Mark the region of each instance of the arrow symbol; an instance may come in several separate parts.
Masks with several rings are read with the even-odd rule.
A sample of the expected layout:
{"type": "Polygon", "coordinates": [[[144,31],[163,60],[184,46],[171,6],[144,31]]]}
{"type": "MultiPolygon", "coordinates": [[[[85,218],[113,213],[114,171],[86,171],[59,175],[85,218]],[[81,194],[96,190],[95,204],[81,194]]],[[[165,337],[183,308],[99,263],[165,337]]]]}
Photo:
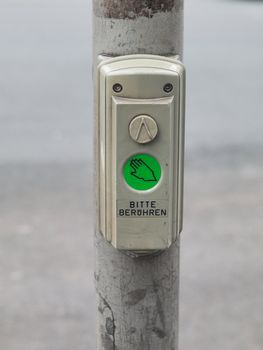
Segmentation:
{"type": "Polygon", "coordinates": [[[144,139],[145,141],[149,141],[153,139],[153,135],[151,133],[146,121],[144,117],[142,117],[141,120],[140,125],[137,132],[136,137],[136,141],[141,140],[139,139],[144,139]],[[146,134],[144,137],[143,133],[143,131],[145,135],[146,134]]]}

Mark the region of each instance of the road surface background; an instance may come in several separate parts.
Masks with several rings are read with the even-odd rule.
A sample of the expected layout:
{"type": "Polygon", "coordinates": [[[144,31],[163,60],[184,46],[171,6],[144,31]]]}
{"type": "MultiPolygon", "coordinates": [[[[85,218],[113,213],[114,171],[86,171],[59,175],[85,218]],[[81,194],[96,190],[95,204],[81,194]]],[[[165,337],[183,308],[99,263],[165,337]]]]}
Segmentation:
{"type": "MultiPolygon", "coordinates": [[[[76,0],[1,0],[0,5],[0,254],[0,348],[4,350],[95,350],[95,294],[93,284],[93,247],[92,146],[91,17],[90,1],[76,0]]],[[[185,23],[185,60],[188,70],[185,199],[185,224],[182,239],[181,262],[181,295],[180,350],[263,350],[263,253],[263,214],[262,104],[263,80],[263,1],[207,0],[186,0],[185,23]]]]}

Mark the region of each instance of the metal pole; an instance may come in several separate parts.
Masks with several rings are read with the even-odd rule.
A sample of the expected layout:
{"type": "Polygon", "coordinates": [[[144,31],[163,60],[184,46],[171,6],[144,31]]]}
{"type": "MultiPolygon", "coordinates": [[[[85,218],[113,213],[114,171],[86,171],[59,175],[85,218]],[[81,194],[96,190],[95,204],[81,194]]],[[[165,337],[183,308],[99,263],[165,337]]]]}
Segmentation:
{"type": "MultiPolygon", "coordinates": [[[[158,255],[133,258],[117,250],[104,240],[100,233],[96,232],[95,239],[96,269],[95,274],[97,295],[98,299],[97,304],[98,315],[97,320],[97,350],[178,350],[178,304],[179,270],[179,239],[166,251],[158,255]]],[[[96,68],[98,54],[102,54],[114,56],[141,53],[164,55],[182,55],[183,31],[183,0],[93,0],[94,52],[94,63],[96,68]]]]}

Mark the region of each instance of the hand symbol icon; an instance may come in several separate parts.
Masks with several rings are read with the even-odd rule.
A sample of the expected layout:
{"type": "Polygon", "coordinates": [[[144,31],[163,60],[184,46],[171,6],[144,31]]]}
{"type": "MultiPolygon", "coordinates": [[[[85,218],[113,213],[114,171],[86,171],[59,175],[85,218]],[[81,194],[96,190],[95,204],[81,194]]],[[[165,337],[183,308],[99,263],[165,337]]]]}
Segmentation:
{"type": "Polygon", "coordinates": [[[143,153],[137,153],[127,159],[124,165],[123,170],[123,175],[126,182],[132,189],[142,191],[146,191],[153,188],[157,185],[161,178],[162,172],[160,164],[156,158],[151,155],[143,153]]]}
{"type": "Polygon", "coordinates": [[[131,174],[132,175],[137,178],[143,181],[147,182],[154,181],[156,182],[157,180],[153,170],[141,159],[140,158],[136,159],[133,158],[130,162],[130,165],[132,169],[131,174]]]}

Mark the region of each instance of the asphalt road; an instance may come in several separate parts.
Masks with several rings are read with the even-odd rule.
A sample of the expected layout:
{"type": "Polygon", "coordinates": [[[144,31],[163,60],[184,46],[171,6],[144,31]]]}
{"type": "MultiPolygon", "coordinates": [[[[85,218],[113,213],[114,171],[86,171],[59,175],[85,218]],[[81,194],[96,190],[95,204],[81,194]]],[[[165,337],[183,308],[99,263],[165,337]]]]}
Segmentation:
{"type": "MultiPolygon", "coordinates": [[[[95,350],[95,295],[93,285],[93,268],[92,209],[94,205],[91,193],[92,166],[91,157],[92,114],[90,4],[81,0],[55,0],[39,1],[0,0],[0,231],[0,350],[95,350]]],[[[262,253],[263,201],[262,117],[263,5],[262,1],[188,0],[186,4],[185,58],[188,70],[187,137],[185,196],[185,226],[182,238],[181,273],[181,307],[180,350],[263,350],[263,257],[262,253]]]]}

